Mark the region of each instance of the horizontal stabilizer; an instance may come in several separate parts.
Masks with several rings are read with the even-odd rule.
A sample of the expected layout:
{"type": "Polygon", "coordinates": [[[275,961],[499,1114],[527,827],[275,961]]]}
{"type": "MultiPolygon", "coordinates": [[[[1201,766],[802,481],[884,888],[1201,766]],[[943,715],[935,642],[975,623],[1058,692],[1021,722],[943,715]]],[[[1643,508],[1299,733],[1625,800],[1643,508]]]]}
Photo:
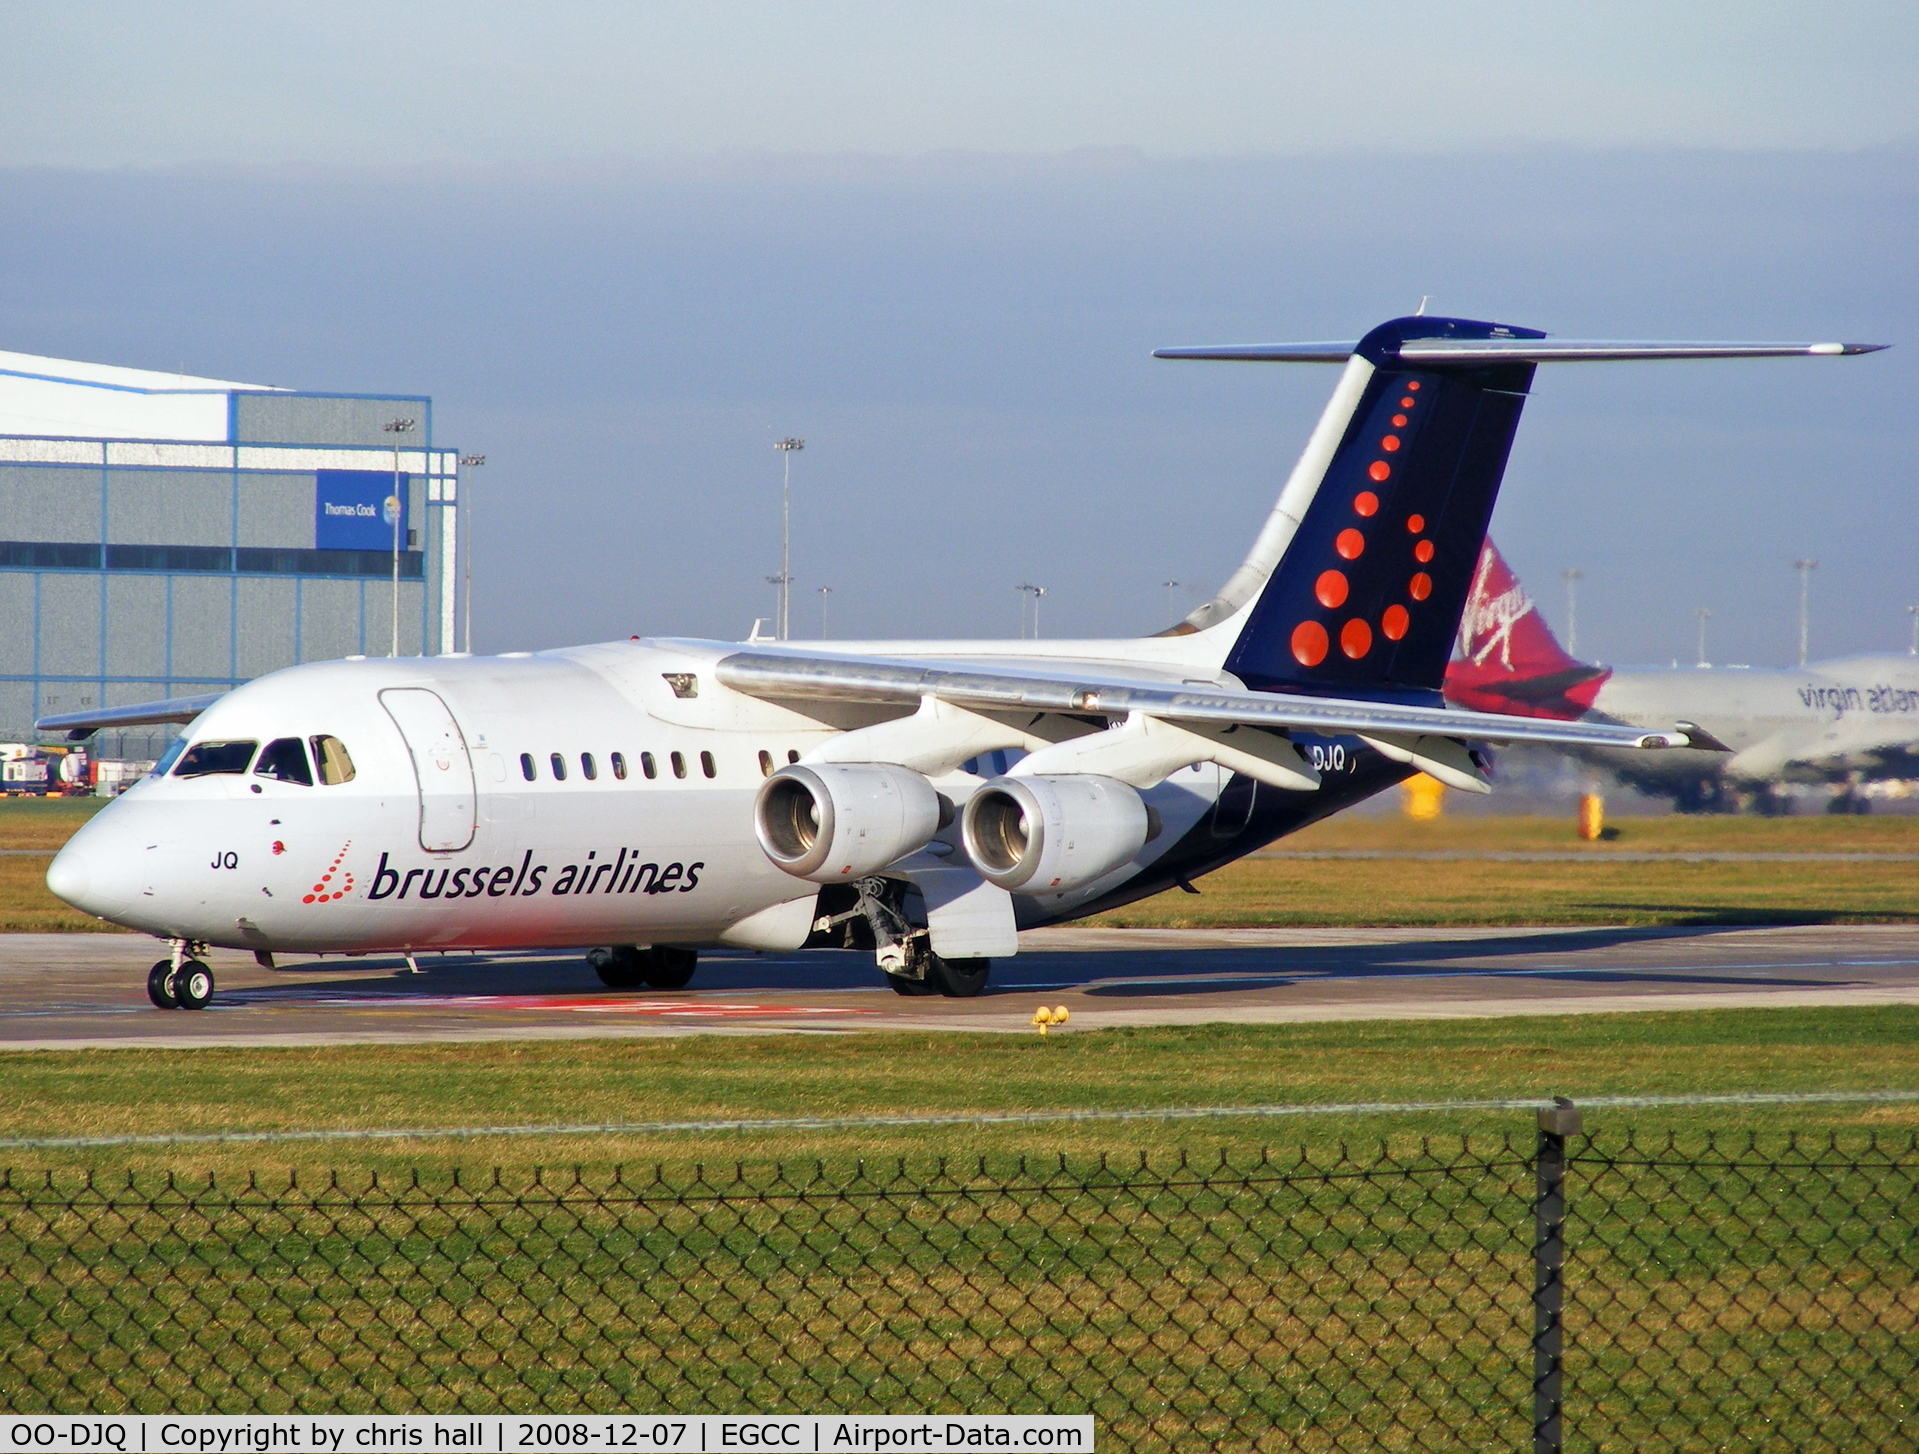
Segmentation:
{"type": "MultiPolygon", "coordinates": [[[[1884,344],[1698,341],[1626,341],[1541,338],[1445,339],[1406,339],[1390,355],[1403,364],[1424,366],[1677,359],[1710,359],[1856,355],[1884,349],[1884,344]]],[[[1232,361],[1343,363],[1352,356],[1359,343],[1308,342],[1253,345],[1198,346],[1155,350],[1155,358],[1232,361]]]]}
{"type": "Polygon", "coordinates": [[[71,739],[78,740],[102,729],[164,723],[189,723],[226,694],[222,692],[197,696],[99,708],[89,711],[48,716],[35,720],[36,730],[47,732],[66,731],[71,739]]]}

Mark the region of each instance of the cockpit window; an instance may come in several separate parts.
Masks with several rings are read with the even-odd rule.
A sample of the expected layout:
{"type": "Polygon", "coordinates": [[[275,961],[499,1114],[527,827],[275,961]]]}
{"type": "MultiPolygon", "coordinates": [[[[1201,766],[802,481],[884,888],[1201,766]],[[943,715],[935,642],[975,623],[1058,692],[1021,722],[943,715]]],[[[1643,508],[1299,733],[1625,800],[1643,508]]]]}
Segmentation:
{"type": "Polygon", "coordinates": [[[187,749],[173,771],[173,775],[184,778],[208,775],[238,775],[246,772],[258,744],[254,741],[201,741],[187,749]]]}
{"type": "Polygon", "coordinates": [[[311,787],[313,780],[303,743],[297,737],[271,741],[261,753],[254,769],[255,775],[311,787]]]}
{"type": "Polygon", "coordinates": [[[310,738],[314,762],[317,766],[321,783],[328,785],[336,785],[351,781],[355,776],[355,769],[344,742],[328,734],[310,738]]]}
{"type": "Polygon", "coordinates": [[[163,777],[168,774],[186,748],[188,740],[184,734],[175,736],[169,743],[151,770],[149,775],[153,777],[163,777]]]}

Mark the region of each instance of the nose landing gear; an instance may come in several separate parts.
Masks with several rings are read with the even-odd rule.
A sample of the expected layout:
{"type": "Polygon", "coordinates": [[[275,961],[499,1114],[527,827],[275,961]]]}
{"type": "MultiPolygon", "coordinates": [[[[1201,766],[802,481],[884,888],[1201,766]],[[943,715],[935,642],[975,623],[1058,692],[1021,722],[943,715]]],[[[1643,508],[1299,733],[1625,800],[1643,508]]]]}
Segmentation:
{"type": "Polygon", "coordinates": [[[147,992],[152,1003],[160,1009],[205,1009],[215,991],[215,978],[209,966],[196,955],[205,953],[206,945],[184,940],[174,940],[172,957],[153,964],[147,979],[147,992]]]}

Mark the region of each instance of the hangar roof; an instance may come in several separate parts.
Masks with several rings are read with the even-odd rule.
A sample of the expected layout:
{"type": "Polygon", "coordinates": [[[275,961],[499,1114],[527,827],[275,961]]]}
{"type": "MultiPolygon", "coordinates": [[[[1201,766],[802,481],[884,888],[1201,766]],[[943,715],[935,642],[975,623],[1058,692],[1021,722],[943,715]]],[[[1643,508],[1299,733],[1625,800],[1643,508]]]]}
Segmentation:
{"type": "Polygon", "coordinates": [[[239,392],[285,392],[268,386],[0,351],[0,435],[66,438],[104,438],[222,442],[229,436],[229,396],[239,392]]]}

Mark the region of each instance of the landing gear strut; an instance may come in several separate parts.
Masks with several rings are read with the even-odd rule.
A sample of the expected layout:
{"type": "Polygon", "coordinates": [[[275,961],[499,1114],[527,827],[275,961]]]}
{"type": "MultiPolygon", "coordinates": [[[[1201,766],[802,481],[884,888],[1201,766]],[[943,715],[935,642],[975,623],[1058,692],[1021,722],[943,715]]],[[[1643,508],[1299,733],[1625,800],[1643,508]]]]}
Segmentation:
{"type": "Polygon", "coordinates": [[[638,988],[644,986],[669,990],[685,988],[695,973],[697,962],[697,949],[659,945],[644,948],[633,946],[610,946],[590,950],[586,957],[604,984],[612,988],[638,988]]]}
{"type": "Polygon", "coordinates": [[[211,1000],[216,986],[212,969],[196,955],[206,952],[206,946],[193,941],[175,939],[172,943],[172,956],[153,965],[147,978],[147,991],[151,1002],[160,1009],[204,1009],[211,1000]]]}

